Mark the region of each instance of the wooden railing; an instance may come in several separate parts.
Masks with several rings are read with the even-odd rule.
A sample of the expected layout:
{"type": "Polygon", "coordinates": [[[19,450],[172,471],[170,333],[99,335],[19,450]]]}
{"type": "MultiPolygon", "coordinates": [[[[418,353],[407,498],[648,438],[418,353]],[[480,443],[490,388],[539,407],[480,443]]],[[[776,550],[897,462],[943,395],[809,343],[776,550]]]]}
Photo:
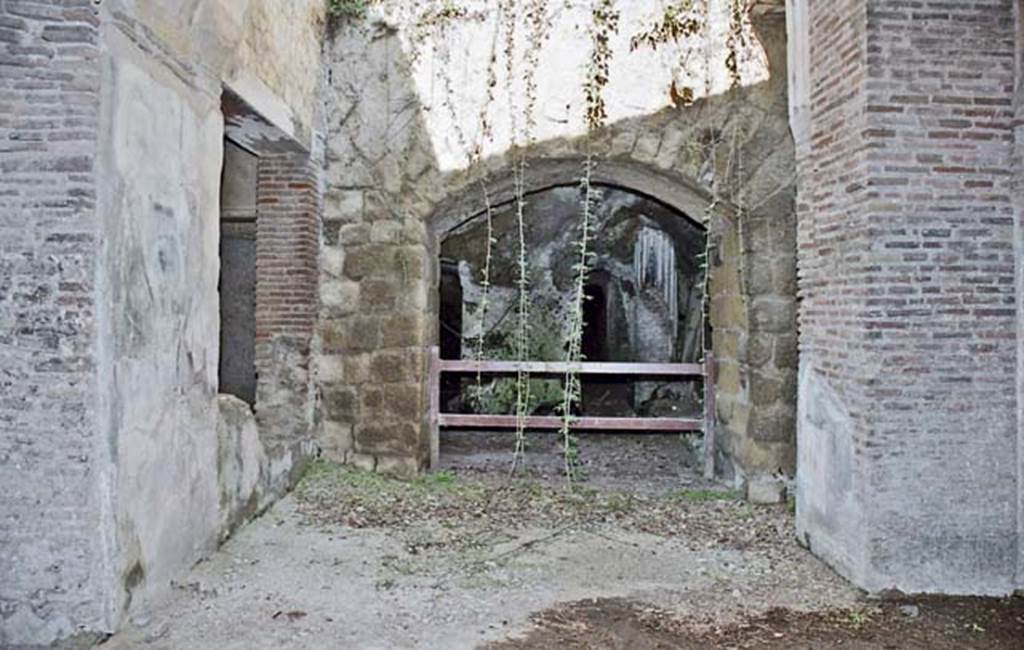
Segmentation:
{"type": "MultiPolygon", "coordinates": [[[[524,371],[534,375],[564,375],[570,370],[581,375],[599,375],[637,378],[654,376],[683,378],[703,381],[703,413],[701,417],[689,418],[600,417],[574,417],[572,423],[573,429],[588,430],[627,431],[638,433],[654,433],[700,431],[704,434],[705,476],[712,477],[714,472],[715,420],[715,363],[711,351],[705,351],[704,363],[647,363],[583,362],[571,364],[565,362],[464,360],[444,360],[440,358],[438,348],[433,346],[430,357],[429,379],[431,425],[436,435],[441,428],[501,429],[514,428],[518,425],[516,415],[460,414],[442,412],[440,402],[441,378],[443,374],[474,374],[491,375],[514,374],[524,371]]],[[[562,424],[562,418],[555,416],[527,416],[524,420],[524,427],[535,430],[558,430],[562,424]]]]}

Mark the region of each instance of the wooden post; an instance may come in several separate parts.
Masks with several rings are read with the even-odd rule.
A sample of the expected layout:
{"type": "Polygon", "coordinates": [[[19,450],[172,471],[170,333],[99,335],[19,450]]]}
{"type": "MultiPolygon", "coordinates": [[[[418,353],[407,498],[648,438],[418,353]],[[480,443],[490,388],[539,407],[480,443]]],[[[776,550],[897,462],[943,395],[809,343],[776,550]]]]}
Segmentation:
{"type": "Polygon", "coordinates": [[[430,469],[437,469],[439,461],[439,424],[440,406],[441,368],[439,346],[431,346],[429,350],[428,375],[429,432],[430,438],[430,469]]]}
{"type": "Polygon", "coordinates": [[[716,367],[713,353],[710,349],[705,351],[704,368],[704,437],[705,463],[704,472],[705,478],[713,479],[715,475],[716,415],[715,393],[716,367]]]}

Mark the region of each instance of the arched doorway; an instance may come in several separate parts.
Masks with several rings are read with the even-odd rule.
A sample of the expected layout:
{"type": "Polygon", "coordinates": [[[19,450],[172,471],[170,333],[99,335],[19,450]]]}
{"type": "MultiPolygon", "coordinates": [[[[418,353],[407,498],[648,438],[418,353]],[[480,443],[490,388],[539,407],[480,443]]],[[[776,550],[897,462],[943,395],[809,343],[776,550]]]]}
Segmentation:
{"type": "MultiPolygon", "coordinates": [[[[563,361],[569,333],[566,329],[577,288],[578,232],[581,196],[576,182],[551,184],[527,191],[521,226],[514,196],[471,214],[444,216],[451,227],[439,235],[438,253],[443,259],[438,319],[441,341],[447,340],[451,322],[462,322],[460,359],[563,361]],[[526,340],[520,328],[519,280],[526,272],[526,340]],[[462,303],[456,306],[442,296],[451,295],[451,267],[457,267],[462,303]],[[525,256],[520,254],[519,230],[523,232],[525,256]]],[[[586,361],[666,363],[700,363],[703,349],[683,343],[704,330],[703,294],[705,290],[703,257],[706,249],[706,232],[698,220],[644,193],[613,184],[593,183],[588,269],[584,287],[582,353],[586,361]]],[[[573,411],[584,417],[702,417],[701,383],[657,377],[605,376],[583,378],[581,398],[573,411]]],[[[561,380],[531,376],[524,394],[512,378],[465,379],[458,394],[442,389],[442,412],[508,415],[517,411],[525,393],[527,415],[554,415],[562,406],[561,380]]],[[[463,438],[452,450],[475,451],[473,443],[463,438]]],[[[697,449],[685,448],[680,459],[700,458],[697,449]]],[[[667,436],[669,444],[679,444],[679,436],[667,436]]]]}

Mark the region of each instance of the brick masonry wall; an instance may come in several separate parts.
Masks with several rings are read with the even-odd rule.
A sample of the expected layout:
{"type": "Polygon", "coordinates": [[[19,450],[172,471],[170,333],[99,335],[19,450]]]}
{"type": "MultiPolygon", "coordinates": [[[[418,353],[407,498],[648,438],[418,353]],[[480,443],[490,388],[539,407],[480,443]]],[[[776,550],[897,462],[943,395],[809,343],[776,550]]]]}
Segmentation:
{"type": "Polygon", "coordinates": [[[800,240],[802,357],[801,423],[802,496],[808,501],[798,523],[811,545],[868,589],[994,593],[1012,591],[1017,553],[1016,312],[1011,175],[1014,63],[1013,3],[1009,0],[985,0],[969,3],[865,0],[841,3],[810,2],[812,135],[800,154],[800,240]],[[831,453],[830,465],[813,466],[817,452],[831,453]],[[854,525],[860,533],[835,534],[854,525]],[[825,413],[830,398],[840,406],[825,413]]]}
{"type": "Polygon", "coordinates": [[[1018,460],[1018,553],[1017,582],[1018,588],[1024,589],[1024,5],[1019,2],[1015,5],[1016,45],[1016,78],[1014,130],[1015,134],[1015,154],[1013,164],[1015,188],[1013,193],[1016,217],[1015,247],[1017,272],[1017,374],[1018,460]]]}
{"type": "Polygon", "coordinates": [[[847,283],[865,242],[860,211],[863,187],[858,179],[864,174],[863,133],[866,128],[864,101],[859,91],[866,75],[866,12],[862,0],[823,2],[796,0],[790,3],[790,48],[802,56],[790,62],[799,78],[793,85],[793,102],[802,108],[792,116],[797,137],[798,219],[799,346],[800,366],[797,452],[797,520],[799,532],[817,554],[849,573],[860,569],[863,514],[858,492],[863,480],[852,458],[853,438],[862,427],[865,401],[857,383],[849,379],[863,360],[850,358],[850,349],[858,340],[854,314],[866,299],[847,283]]]}
{"type": "Polygon", "coordinates": [[[99,104],[98,19],[92,1],[37,2],[6,0],[0,4],[0,494],[0,646],[53,639],[78,633],[78,625],[100,630],[108,623],[103,526],[99,465],[109,462],[96,423],[94,276],[97,255],[94,171],[99,104]]]}

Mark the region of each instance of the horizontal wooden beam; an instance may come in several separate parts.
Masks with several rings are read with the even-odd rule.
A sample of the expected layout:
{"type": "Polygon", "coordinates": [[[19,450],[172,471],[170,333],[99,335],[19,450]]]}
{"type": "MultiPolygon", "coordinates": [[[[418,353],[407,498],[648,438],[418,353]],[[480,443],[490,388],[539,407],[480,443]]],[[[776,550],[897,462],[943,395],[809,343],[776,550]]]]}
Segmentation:
{"type": "MultiPolygon", "coordinates": [[[[580,417],[572,419],[572,430],[601,430],[647,432],[668,432],[699,431],[703,430],[703,420],[699,418],[641,418],[619,417],[580,417]]],[[[513,415],[445,414],[438,414],[438,425],[442,427],[489,429],[487,428],[510,429],[517,427],[517,418],[513,415]]],[[[527,416],[524,423],[527,429],[558,430],[562,425],[562,418],[551,416],[527,416]]]]}
{"type": "Polygon", "coordinates": [[[564,374],[571,370],[581,375],[671,376],[701,377],[705,373],[703,364],[685,363],[648,363],[594,362],[571,363],[563,362],[467,360],[439,360],[439,368],[440,372],[459,373],[515,373],[522,371],[534,374],[564,374]]]}

